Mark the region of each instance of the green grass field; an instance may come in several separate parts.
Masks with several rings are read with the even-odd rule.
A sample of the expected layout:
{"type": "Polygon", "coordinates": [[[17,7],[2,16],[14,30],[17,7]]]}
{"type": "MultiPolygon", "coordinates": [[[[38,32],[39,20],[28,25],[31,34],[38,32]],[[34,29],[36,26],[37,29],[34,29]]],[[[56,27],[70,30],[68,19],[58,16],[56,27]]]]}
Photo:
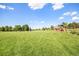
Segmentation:
{"type": "Polygon", "coordinates": [[[65,32],[60,32],[46,31],[32,31],[30,32],[0,32],[0,56],[79,56],[79,35],[72,34],[65,32]]]}

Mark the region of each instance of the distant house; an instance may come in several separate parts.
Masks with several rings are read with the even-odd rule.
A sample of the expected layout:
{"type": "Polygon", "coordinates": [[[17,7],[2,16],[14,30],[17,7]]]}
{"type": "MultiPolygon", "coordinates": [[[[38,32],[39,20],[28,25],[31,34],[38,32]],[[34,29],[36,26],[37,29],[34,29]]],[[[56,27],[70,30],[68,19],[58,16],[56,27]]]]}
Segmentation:
{"type": "Polygon", "coordinates": [[[66,29],[62,27],[56,26],[54,28],[55,31],[59,31],[62,32],[66,31],[66,29]]]}

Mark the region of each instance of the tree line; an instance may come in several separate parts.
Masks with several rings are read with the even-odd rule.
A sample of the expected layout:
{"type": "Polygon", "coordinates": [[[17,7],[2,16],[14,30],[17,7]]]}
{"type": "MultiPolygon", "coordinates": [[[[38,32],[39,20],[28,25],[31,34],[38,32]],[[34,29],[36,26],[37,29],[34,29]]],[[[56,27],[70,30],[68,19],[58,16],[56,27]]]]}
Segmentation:
{"type": "MultiPolygon", "coordinates": [[[[79,23],[75,22],[69,23],[65,22],[61,22],[63,23],[56,25],[60,28],[64,28],[69,29],[74,29],[79,28],[79,23]]],[[[43,27],[42,30],[54,30],[55,26],[51,25],[51,27],[49,28],[43,27]]]]}
{"type": "Polygon", "coordinates": [[[70,23],[64,22],[61,24],[57,26],[62,27],[69,29],[72,29],[79,28],[79,23],[75,22],[70,23]]]}
{"type": "Polygon", "coordinates": [[[15,25],[14,27],[10,26],[4,26],[0,27],[0,31],[30,31],[32,29],[26,24],[24,25],[20,26],[22,25],[15,25]]]}
{"type": "MultiPolygon", "coordinates": [[[[30,28],[29,25],[25,24],[25,25],[20,26],[22,25],[15,25],[14,27],[10,26],[4,26],[0,27],[0,31],[29,31],[34,30],[30,28]]],[[[68,29],[72,29],[79,28],[79,23],[75,22],[70,23],[64,22],[63,23],[58,25],[58,27],[62,28],[61,27],[68,29]]],[[[54,27],[52,24],[49,28],[45,27],[44,27],[41,29],[35,29],[38,30],[54,30],[55,25],[54,27]]]]}

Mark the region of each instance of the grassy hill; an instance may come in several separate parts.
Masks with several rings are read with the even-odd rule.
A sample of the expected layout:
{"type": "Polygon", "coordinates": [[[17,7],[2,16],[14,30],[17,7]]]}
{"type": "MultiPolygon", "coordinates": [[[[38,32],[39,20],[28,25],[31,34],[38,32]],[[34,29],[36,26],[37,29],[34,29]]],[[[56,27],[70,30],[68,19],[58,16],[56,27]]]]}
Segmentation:
{"type": "Polygon", "coordinates": [[[65,32],[61,32],[47,31],[32,31],[30,32],[0,32],[0,56],[76,56],[78,55],[79,57],[79,35],[77,35],[65,32]]]}

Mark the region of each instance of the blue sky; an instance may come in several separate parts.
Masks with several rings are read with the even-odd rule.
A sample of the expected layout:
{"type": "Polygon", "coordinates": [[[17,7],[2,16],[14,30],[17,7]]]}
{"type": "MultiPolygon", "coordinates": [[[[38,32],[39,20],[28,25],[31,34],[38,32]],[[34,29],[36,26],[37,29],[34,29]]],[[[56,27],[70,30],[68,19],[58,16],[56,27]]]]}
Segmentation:
{"type": "Polygon", "coordinates": [[[59,3],[0,3],[0,26],[4,26],[7,25],[12,26],[20,24],[21,25],[28,24],[31,28],[35,28],[50,27],[52,25],[62,24],[60,23],[64,22],[71,22],[76,21],[74,22],[79,22],[79,7],[78,9],[79,5],[79,4],[75,3],[65,3],[67,4],[59,3]]]}

